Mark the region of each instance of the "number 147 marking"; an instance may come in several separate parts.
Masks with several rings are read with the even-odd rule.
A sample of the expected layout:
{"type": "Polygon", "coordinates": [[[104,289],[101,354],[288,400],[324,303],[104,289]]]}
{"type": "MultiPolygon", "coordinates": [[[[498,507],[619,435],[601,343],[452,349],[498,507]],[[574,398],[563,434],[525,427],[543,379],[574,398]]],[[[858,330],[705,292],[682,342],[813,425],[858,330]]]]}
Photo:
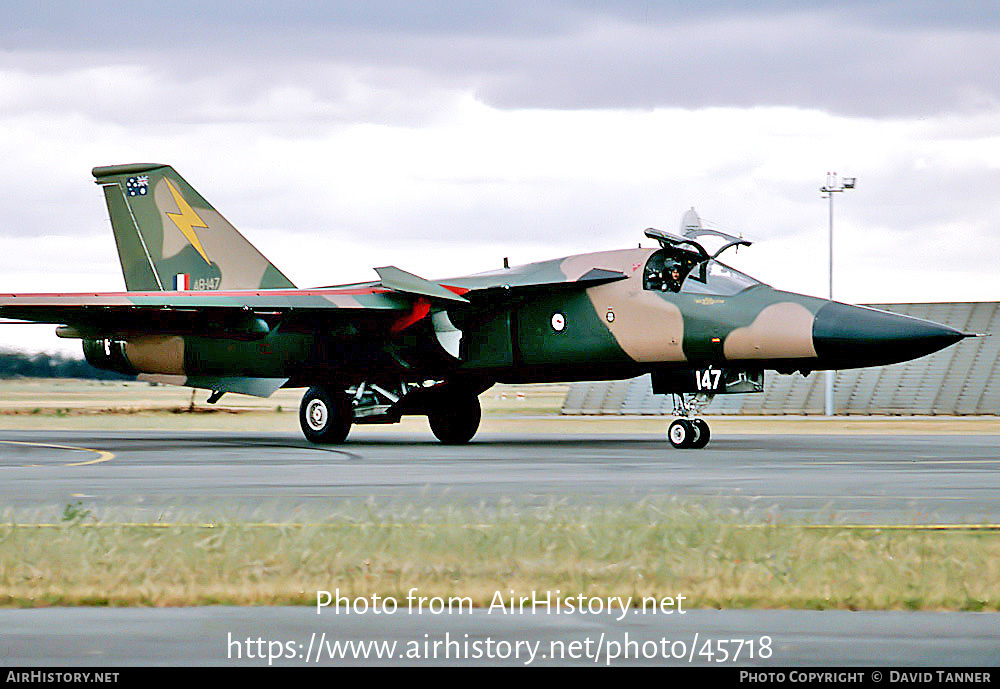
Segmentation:
{"type": "Polygon", "coordinates": [[[722,373],[721,369],[708,368],[703,370],[697,370],[694,372],[696,381],[696,386],[699,391],[705,390],[709,390],[713,391],[718,389],[722,373]]]}

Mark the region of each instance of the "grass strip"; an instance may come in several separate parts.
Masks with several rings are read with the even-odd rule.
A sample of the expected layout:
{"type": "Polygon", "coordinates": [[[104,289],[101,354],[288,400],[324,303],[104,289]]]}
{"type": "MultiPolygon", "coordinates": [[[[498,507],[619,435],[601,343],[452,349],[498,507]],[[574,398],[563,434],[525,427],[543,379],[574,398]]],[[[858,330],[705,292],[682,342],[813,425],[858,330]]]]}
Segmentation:
{"type": "Polygon", "coordinates": [[[0,524],[0,606],[17,607],[60,605],[140,606],[315,604],[316,590],[338,590],[347,597],[392,597],[401,602],[412,587],[423,596],[468,597],[478,606],[488,606],[497,590],[506,596],[558,590],[562,596],[686,596],[686,607],[836,609],[1000,610],[1000,535],[989,525],[963,525],[945,530],[906,525],[766,524],[750,515],[691,505],[645,501],[621,506],[473,507],[431,505],[380,509],[370,504],[354,505],[324,519],[293,524],[222,522],[204,519],[183,523],[107,523],[73,519],[61,524],[0,524]]]}

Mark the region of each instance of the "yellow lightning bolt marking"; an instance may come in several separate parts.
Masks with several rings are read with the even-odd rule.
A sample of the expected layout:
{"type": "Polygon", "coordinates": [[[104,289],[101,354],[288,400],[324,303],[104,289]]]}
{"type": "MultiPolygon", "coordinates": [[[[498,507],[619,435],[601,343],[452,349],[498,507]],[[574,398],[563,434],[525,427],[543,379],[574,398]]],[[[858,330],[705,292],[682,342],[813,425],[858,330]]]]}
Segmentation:
{"type": "Polygon", "coordinates": [[[199,239],[193,228],[197,227],[207,229],[209,228],[186,201],[174,186],[169,179],[165,179],[169,189],[178,207],[179,213],[166,212],[166,214],[174,223],[191,244],[210,266],[211,262],[203,248],[199,239]]]}

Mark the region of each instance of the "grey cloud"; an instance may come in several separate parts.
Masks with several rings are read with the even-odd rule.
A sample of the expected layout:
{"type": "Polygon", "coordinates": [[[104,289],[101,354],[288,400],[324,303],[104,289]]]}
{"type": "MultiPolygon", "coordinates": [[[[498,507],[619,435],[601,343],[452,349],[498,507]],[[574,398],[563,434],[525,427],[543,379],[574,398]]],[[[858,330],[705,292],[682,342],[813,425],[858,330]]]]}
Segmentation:
{"type": "Polygon", "coordinates": [[[265,2],[178,0],[168,3],[145,0],[106,0],[98,6],[66,0],[34,5],[23,3],[5,7],[5,23],[0,29],[0,40],[9,47],[23,48],[107,45],[115,50],[132,45],[176,45],[188,48],[204,40],[241,38],[251,41],[263,35],[282,35],[287,31],[308,32],[313,29],[403,35],[425,35],[439,37],[470,37],[554,35],[569,33],[582,22],[608,20],[640,25],[696,25],[700,22],[737,18],[775,18],[803,12],[824,12],[861,25],[890,29],[904,27],[956,28],[981,30],[1000,29],[1000,16],[992,2],[980,0],[841,0],[834,5],[822,0],[805,0],[793,3],[782,0],[708,0],[700,3],[687,0],[554,0],[542,3],[532,0],[455,0],[423,4],[406,0],[313,0],[272,0],[265,2]]]}
{"type": "Polygon", "coordinates": [[[703,27],[695,33],[683,28],[618,36],[598,33],[580,39],[571,52],[550,44],[528,46],[510,61],[522,69],[484,82],[478,93],[486,101],[501,107],[546,107],[569,108],[757,106],[780,105],[817,108],[845,114],[880,117],[921,115],[983,107],[994,110],[1000,102],[1000,84],[992,75],[1000,60],[1000,43],[995,36],[976,34],[882,34],[865,28],[841,27],[838,31],[814,17],[798,17],[760,24],[733,22],[703,27]]]}
{"type": "MultiPolygon", "coordinates": [[[[177,85],[202,83],[223,105],[254,106],[268,90],[286,83],[316,94],[318,116],[338,116],[346,78],[356,79],[418,99],[420,90],[474,90],[481,100],[500,108],[629,108],[788,105],[875,117],[921,115],[999,106],[1000,90],[994,67],[1000,63],[1000,14],[989,3],[912,1],[857,2],[825,3],[788,3],[584,2],[471,2],[440,6],[405,2],[220,4],[181,3],[104,5],[101,14],[79,4],[13,10],[12,20],[0,34],[0,46],[8,50],[5,61],[29,70],[47,54],[62,53],[64,65],[123,63],[170,74],[177,85]]],[[[418,116],[419,108],[403,109],[393,116],[418,116]]],[[[368,115],[374,120],[387,115],[376,110],[368,115]]]]}

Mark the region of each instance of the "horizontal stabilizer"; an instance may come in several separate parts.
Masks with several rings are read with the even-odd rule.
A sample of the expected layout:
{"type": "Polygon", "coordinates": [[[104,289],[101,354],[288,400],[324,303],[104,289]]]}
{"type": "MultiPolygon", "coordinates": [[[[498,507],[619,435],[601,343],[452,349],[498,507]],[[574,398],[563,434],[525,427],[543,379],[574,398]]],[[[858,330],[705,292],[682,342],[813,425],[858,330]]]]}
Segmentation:
{"type": "Polygon", "coordinates": [[[377,267],[375,270],[381,279],[382,286],[395,291],[451,301],[467,303],[465,298],[438,284],[424,279],[393,266],[377,267]]]}
{"type": "Polygon", "coordinates": [[[0,294],[0,317],[59,325],[58,334],[62,337],[90,339],[125,338],[139,334],[165,333],[198,335],[207,337],[252,340],[266,338],[279,322],[283,330],[312,329],[319,323],[329,325],[378,320],[392,322],[411,307],[382,287],[352,287],[300,290],[150,292],[17,294],[0,294]]]}

